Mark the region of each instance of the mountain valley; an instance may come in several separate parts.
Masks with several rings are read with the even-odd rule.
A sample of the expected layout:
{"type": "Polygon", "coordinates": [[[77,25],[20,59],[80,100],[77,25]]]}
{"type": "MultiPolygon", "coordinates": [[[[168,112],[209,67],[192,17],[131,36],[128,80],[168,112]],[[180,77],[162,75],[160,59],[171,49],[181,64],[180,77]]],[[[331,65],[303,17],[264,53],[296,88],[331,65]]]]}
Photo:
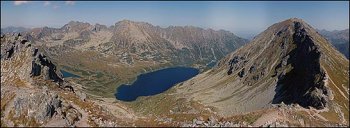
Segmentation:
{"type": "Polygon", "coordinates": [[[2,33],[1,38],[1,126],[95,126],[104,127],[127,126],[178,126],[189,127],[204,126],[245,127],[320,126],[326,127],[343,126],[349,126],[349,60],[341,53],[324,37],[311,26],[301,19],[292,18],[274,24],[258,35],[251,41],[239,37],[229,31],[206,29],[190,26],[171,26],[164,28],[147,23],[127,20],[120,21],[109,27],[99,24],[92,25],[88,23],[72,21],[60,28],[51,28],[47,27],[30,29],[24,32],[2,33]],[[186,81],[179,83],[162,93],[151,96],[142,96],[131,102],[120,101],[115,98],[116,89],[121,85],[133,83],[140,74],[156,71],[171,67],[190,67],[199,69],[199,74],[186,81]],[[61,70],[77,75],[78,77],[63,77],[61,70]],[[209,63],[216,63],[214,67],[209,67],[209,63]]]}
{"type": "Polygon", "coordinates": [[[177,66],[191,66],[205,70],[207,64],[217,61],[228,53],[248,42],[247,40],[240,38],[229,32],[221,30],[217,31],[189,26],[182,27],[178,26],[172,26],[165,28],[154,26],[148,23],[123,20],[110,27],[98,24],[94,25],[75,21],[70,22],[59,29],[46,27],[34,29],[26,33],[55,62],[63,69],[77,74],[83,77],[82,84],[86,85],[92,94],[107,97],[112,97],[116,86],[134,81],[137,75],[143,73],[166,67],[177,66]]]}

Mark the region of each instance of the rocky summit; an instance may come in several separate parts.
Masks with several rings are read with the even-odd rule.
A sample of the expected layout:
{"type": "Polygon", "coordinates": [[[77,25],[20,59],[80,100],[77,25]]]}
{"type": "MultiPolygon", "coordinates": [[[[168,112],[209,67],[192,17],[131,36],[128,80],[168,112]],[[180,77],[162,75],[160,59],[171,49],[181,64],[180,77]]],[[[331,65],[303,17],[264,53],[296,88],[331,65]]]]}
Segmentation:
{"type": "Polygon", "coordinates": [[[274,24],[258,35],[250,42],[227,31],[221,30],[204,29],[191,26],[170,26],[165,28],[142,22],[123,20],[109,26],[72,21],[60,28],[51,28],[47,27],[30,29],[19,33],[1,33],[1,127],[28,126],[101,127],[132,126],[230,127],[277,127],[292,126],[297,127],[310,126],[336,127],[349,125],[349,61],[346,57],[336,50],[330,42],[316,31],[313,27],[301,19],[293,18],[274,24]],[[119,85],[133,82],[139,74],[171,66],[189,66],[201,69],[200,73],[188,80],[177,84],[173,87],[159,94],[151,96],[141,96],[131,102],[125,102],[115,99],[114,94],[119,85]],[[61,70],[67,71],[80,77],[71,78],[62,76],[61,70]],[[207,68],[208,63],[218,62],[213,68],[207,68]]]}
{"type": "Polygon", "coordinates": [[[320,118],[327,120],[337,120],[344,123],[349,121],[349,111],[347,108],[349,100],[349,71],[349,61],[334,48],[325,38],[320,35],[309,25],[300,19],[293,18],[274,24],[254,38],[250,43],[223,58],[219,63],[217,67],[201,74],[185,82],[176,89],[180,97],[186,97],[199,102],[204,105],[212,106],[218,109],[218,113],[224,116],[235,114],[251,112],[264,109],[270,109],[274,104],[298,105],[302,108],[319,110],[328,112],[320,112],[320,118]]]}

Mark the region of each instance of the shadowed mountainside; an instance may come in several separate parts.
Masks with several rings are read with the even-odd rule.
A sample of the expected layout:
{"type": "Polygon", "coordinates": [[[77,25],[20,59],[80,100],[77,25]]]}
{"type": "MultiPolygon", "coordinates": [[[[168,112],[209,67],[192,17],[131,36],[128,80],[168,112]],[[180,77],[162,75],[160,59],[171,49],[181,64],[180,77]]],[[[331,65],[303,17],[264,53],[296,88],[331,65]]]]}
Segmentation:
{"type": "Polygon", "coordinates": [[[349,122],[348,117],[348,102],[349,74],[349,61],[342,55],[325,39],[320,35],[309,25],[302,20],[293,18],[273,25],[259,35],[248,44],[223,58],[216,67],[193,78],[176,87],[176,94],[180,97],[187,97],[202,104],[215,107],[220,114],[227,115],[249,112],[272,107],[272,104],[280,103],[291,104],[298,104],[306,108],[312,107],[318,109],[330,109],[321,115],[328,115],[324,118],[335,120],[332,115],[336,115],[341,122],[349,122]]]}

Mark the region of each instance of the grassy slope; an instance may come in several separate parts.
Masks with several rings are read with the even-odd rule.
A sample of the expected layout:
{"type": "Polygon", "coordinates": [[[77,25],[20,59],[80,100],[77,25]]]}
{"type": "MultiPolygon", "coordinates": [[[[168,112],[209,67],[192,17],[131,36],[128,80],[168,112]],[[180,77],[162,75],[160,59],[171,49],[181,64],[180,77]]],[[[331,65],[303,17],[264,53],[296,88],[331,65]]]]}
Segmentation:
{"type": "MultiPolygon", "coordinates": [[[[347,59],[343,56],[337,51],[323,38],[317,38],[316,37],[317,41],[321,42],[321,48],[323,51],[323,55],[324,53],[321,63],[321,65],[328,75],[330,80],[328,80],[328,85],[333,92],[334,98],[334,103],[330,103],[334,105],[339,105],[342,112],[343,114],[344,112],[344,117],[347,122],[348,125],[349,123],[349,94],[347,89],[349,89],[349,60],[347,59]],[[341,94],[342,93],[346,95],[347,99],[341,94]]],[[[333,107],[331,107],[329,112],[325,112],[320,114],[324,116],[329,120],[335,122],[341,122],[341,120],[338,116],[333,107]]]]}

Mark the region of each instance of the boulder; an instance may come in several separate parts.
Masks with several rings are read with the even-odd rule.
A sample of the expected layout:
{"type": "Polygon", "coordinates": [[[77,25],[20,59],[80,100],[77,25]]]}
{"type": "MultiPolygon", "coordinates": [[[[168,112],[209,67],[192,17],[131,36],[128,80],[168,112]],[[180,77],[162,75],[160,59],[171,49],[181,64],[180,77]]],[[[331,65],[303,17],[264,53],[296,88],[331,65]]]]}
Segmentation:
{"type": "Polygon", "coordinates": [[[242,78],[245,74],[245,68],[243,68],[238,74],[238,76],[242,78]]]}
{"type": "Polygon", "coordinates": [[[33,94],[24,93],[14,99],[14,106],[15,106],[14,110],[15,114],[14,117],[18,117],[22,115],[26,115],[30,117],[33,117],[36,121],[37,122],[44,122],[50,119],[55,115],[57,111],[61,106],[62,101],[58,98],[57,94],[52,93],[48,93],[44,91],[40,93],[31,93],[33,94]]]}

